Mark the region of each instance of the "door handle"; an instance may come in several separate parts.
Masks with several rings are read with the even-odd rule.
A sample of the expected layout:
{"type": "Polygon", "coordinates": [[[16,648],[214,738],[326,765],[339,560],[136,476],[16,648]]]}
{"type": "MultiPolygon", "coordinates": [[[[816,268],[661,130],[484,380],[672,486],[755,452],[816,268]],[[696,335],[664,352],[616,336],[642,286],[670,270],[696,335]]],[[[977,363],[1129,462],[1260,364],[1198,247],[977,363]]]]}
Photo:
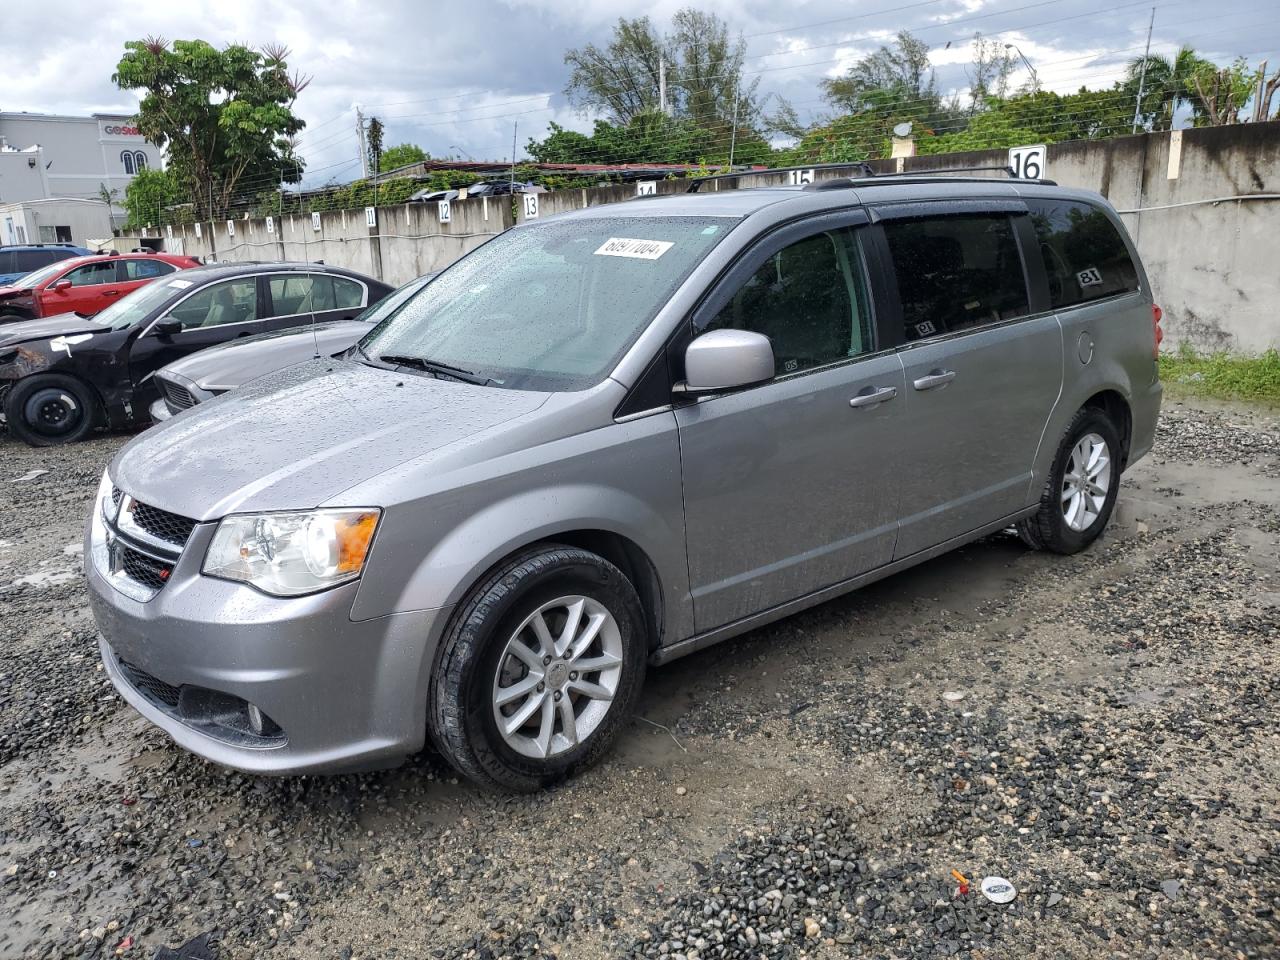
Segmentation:
{"type": "Polygon", "coordinates": [[[897,391],[895,387],[882,387],[880,388],[869,388],[870,392],[860,393],[849,400],[850,408],[862,408],[874,406],[892,399],[896,397],[897,391]]]}
{"type": "Polygon", "coordinates": [[[918,392],[943,387],[956,378],[956,371],[940,369],[931,370],[928,375],[914,380],[913,385],[918,392]]]}
{"type": "Polygon", "coordinates": [[[119,291],[111,290],[109,291],[104,291],[102,296],[108,297],[119,296],[119,291]]]}

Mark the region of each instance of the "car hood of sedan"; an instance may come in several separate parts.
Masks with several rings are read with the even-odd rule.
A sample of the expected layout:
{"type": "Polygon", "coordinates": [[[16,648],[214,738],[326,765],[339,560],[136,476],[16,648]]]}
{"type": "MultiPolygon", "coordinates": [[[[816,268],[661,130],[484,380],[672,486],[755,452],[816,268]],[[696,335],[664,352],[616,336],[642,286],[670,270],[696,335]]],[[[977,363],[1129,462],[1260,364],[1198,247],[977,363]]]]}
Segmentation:
{"type": "Polygon", "coordinates": [[[319,356],[328,358],[349,347],[371,330],[370,324],[360,321],[333,321],[309,327],[292,328],[237,340],[203,350],[169,364],[161,372],[184,377],[205,390],[220,391],[231,389],[272,372],[319,356]]]}
{"type": "Polygon", "coordinates": [[[114,484],[141,501],[196,520],[211,520],[236,512],[307,509],[323,505],[353,486],[408,461],[478,437],[543,406],[550,394],[478,386],[411,372],[377,368],[353,361],[322,360],[299,364],[193,408],[134,439],[116,456],[110,471],[114,484]]]}
{"type": "Polygon", "coordinates": [[[45,338],[66,337],[103,333],[110,328],[82,317],[74,313],[65,313],[45,318],[0,325],[0,348],[45,338]]]}

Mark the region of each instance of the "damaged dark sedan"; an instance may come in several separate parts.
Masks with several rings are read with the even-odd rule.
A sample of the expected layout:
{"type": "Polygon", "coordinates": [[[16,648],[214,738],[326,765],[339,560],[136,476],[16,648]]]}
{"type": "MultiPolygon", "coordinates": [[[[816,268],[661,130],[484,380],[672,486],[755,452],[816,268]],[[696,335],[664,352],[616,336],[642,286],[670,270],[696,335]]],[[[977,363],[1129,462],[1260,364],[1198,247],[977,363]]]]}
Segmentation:
{"type": "Polygon", "coordinates": [[[391,286],[360,274],[320,264],[242,263],[195,268],[145,286],[87,320],[73,313],[8,325],[0,329],[0,406],[11,433],[33,446],[45,446],[78,441],[100,426],[116,428],[149,421],[148,408],[159,396],[153,372],[188,354],[238,338],[318,322],[349,319],[391,292],[391,286]]]}

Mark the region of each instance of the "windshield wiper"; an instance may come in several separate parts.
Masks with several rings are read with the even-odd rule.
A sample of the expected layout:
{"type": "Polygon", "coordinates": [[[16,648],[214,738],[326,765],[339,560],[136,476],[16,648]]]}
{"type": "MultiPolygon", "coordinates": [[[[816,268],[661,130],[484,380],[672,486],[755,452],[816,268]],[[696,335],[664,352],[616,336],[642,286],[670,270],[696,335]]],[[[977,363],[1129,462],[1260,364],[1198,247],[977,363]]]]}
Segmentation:
{"type": "Polygon", "coordinates": [[[456,366],[415,356],[391,355],[381,355],[377,359],[382,362],[394,365],[412,367],[438,376],[446,376],[467,383],[477,385],[485,385],[494,381],[489,378],[456,366]]]}

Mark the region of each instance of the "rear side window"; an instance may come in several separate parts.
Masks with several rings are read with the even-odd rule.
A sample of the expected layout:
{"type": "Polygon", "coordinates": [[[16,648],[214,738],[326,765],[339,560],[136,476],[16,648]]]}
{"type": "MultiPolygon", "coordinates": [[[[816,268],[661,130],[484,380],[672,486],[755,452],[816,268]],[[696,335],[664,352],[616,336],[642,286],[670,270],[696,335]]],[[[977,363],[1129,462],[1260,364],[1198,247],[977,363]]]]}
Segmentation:
{"type": "Polygon", "coordinates": [[[1042,199],[1029,199],[1028,203],[1048,278],[1051,306],[1059,309],[1138,290],[1137,272],[1123,239],[1113,223],[1100,209],[1077,201],[1042,199]]]}
{"type": "Polygon", "coordinates": [[[1027,285],[1017,243],[1010,218],[1005,215],[968,215],[885,223],[884,228],[892,258],[902,304],[905,340],[910,342],[1016,318],[1030,313],[1027,285]]]}
{"type": "Polygon", "coordinates": [[[16,270],[24,272],[33,271],[51,263],[73,256],[75,254],[54,248],[50,250],[17,251],[13,253],[16,270]]]}
{"type": "Polygon", "coordinates": [[[130,281],[149,279],[173,272],[176,268],[169,264],[158,260],[126,260],[124,263],[126,279],[130,281]]]}

